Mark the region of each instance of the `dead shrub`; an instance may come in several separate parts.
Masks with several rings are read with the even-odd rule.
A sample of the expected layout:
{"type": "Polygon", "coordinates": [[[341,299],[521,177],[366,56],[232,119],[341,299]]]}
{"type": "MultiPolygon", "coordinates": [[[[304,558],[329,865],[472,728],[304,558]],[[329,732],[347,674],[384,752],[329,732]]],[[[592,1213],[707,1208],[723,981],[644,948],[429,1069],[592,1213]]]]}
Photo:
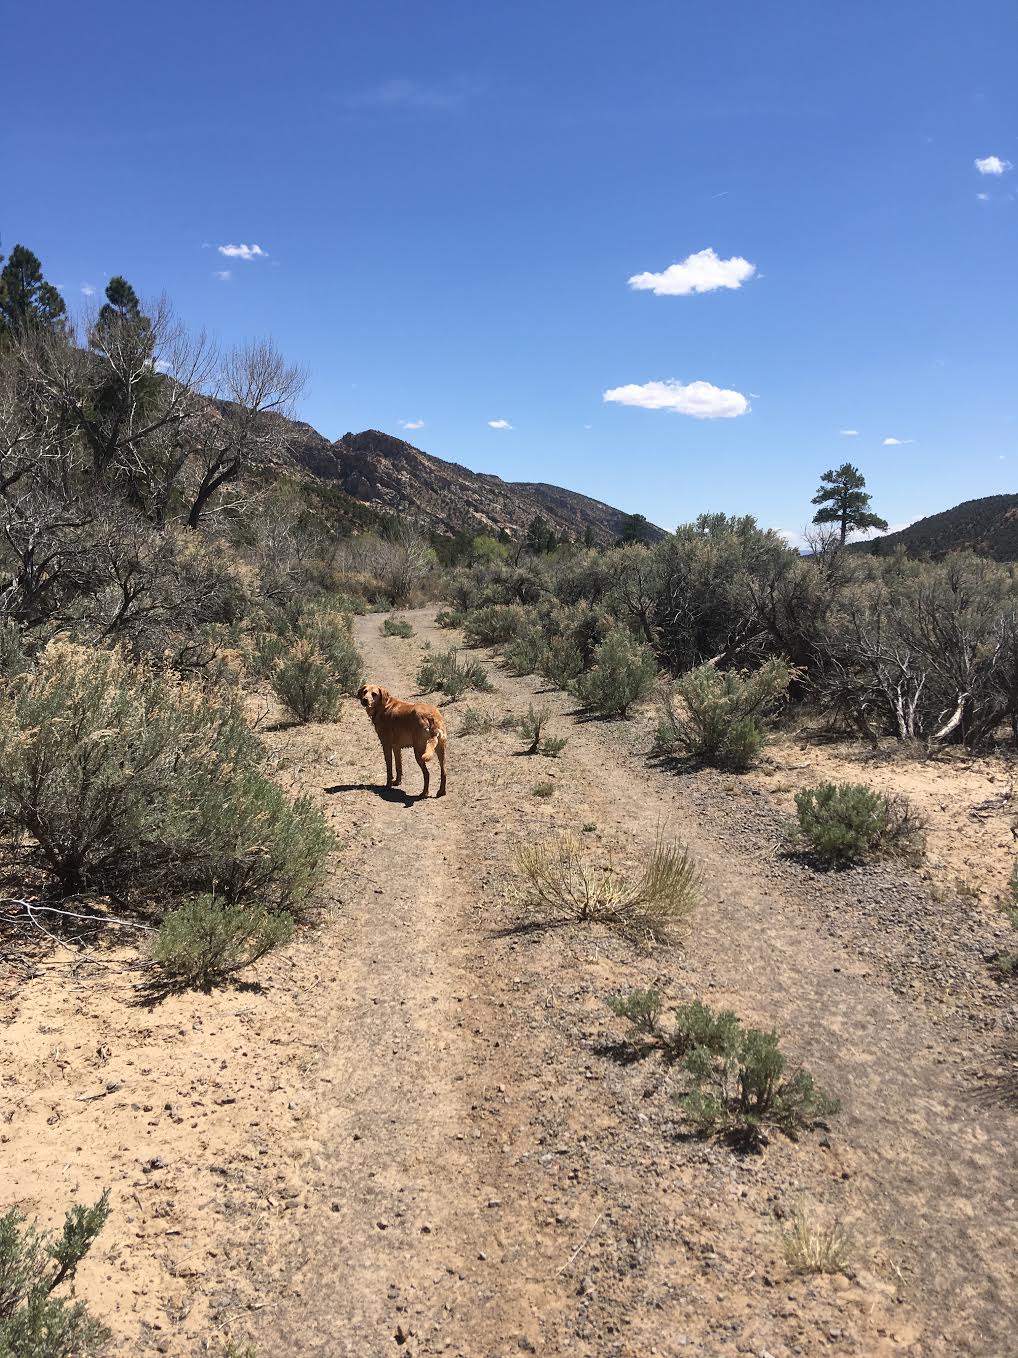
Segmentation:
{"type": "Polygon", "coordinates": [[[521,845],[516,854],[516,867],[522,879],[519,889],[520,901],[554,920],[599,922],[635,939],[672,943],[695,906],[699,895],[700,873],[683,846],[659,837],[641,876],[633,882],[615,868],[611,858],[599,865],[592,862],[577,839],[565,834],[550,842],[521,845]]]}

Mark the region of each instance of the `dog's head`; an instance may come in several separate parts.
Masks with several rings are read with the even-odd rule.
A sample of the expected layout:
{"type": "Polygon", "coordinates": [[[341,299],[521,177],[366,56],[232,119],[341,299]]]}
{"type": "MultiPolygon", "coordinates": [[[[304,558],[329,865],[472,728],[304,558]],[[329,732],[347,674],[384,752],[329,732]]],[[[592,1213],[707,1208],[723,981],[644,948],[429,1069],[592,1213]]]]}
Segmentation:
{"type": "Polygon", "coordinates": [[[362,684],[358,691],[358,700],[369,716],[373,718],[384,706],[390,695],[387,689],[375,684],[362,684]]]}

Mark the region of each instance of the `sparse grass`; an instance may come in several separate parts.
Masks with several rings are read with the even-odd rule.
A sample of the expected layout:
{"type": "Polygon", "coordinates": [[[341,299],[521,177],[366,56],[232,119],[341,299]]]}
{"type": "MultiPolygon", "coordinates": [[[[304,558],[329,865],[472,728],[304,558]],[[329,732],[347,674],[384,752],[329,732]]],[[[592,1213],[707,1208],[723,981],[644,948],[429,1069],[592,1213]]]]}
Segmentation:
{"type": "Polygon", "coordinates": [[[788,1230],[783,1233],[783,1244],[786,1261],[794,1272],[806,1275],[843,1273],[849,1266],[851,1254],[851,1240],[838,1219],[826,1223],[800,1205],[793,1213],[788,1230]]]}
{"type": "Polygon", "coordinates": [[[596,823],[592,822],[586,822],[581,827],[583,833],[591,833],[596,832],[597,828],[596,823]]]}
{"type": "Polygon", "coordinates": [[[461,736],[469,736],[477,734],[489,734],[495,731],[507,731],[515,728],[516,718],[510,715],[499,717],[492,713],[471,707],[467,707],[463,713],[461,724],[457,734],[461,736]]]}
{"type": "Polygon", "coordinates": [[[410,639],[415,635],[412,625],[405,620],[389,617],[384,620],[381,629],[382,635],[396,637],[403,639],[410,639]]]}
{"type": "Polygon", "coordinates": [[[876,857],[894,855],[916,862],[922,855],[924,846],[924,826],[919,814],[906,798],[881,794],[861,784],[822,784],[799,791],[795,799],[799,822],[789,830],[792,841],[806,847],[820,863],[829,866],[842,866],[876,857]]]}
{"type": "Polygon", "coordinates": [[[636,881],[629,881],[609,860],[601,866],[590,861],[578,841],[570,836],[562,836],[549,843],[521,845],[516,854],[516,867],[522,878],[519,894],[521,901],[556,920],[598,921],[642,941],[672,942],[694,908],[699,896],[700,874],[683,846],[660,837],[642,874],[636,881]]]}
{"type": "Polygon", "coordinates": [[[153,948],[153,960],[168,975],[188,987],[206,989],[254,963],[271,950],[291,941],[294,920],[287,914],[270,912],[258,906],[232,906],[210,896],[202,896],[185,903],[164,917],[153,948]]]}
{"type": "Polygon", "coordinates": [[[543,799],[547,799],[552,797],[554,793],[554,785],[549,782],[542,782],[534,785],[532,789],[532,794],[536,797],[543,799]]]}

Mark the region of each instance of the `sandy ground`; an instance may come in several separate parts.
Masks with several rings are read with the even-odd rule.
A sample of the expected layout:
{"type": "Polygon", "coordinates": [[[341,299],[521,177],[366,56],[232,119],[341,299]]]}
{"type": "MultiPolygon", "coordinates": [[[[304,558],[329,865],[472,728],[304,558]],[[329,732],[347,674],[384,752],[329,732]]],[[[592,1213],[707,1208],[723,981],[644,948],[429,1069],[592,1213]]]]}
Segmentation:
{"type": "MultiPolygon", "coordinates": [[[[1005,765],[865,760],[866,782],[911,790],[931,817],[932,884],[886,866],[821,877],[780,853],[780,825],[796,788],[820,776],[859,778],[861,752],[785,738],[753,775],[680,774],[648,764],[649,721],[579,721],[566,695],[541,692],[570,743],[557,761],[522,756],[512,733],[456,738],[467,704],[501,715],[524,711],[541,686],[490,666],[497,691],[450,705],[450,796],[440,801],[382,792],[383,757],[362,712],[351,702],[337,725],[267,733],[287,762],[283,777],[322,799],[342,844],[320,924],[281,956],[263,960],[244,985],[145,1007],[135,949],[114,938],[22,960],[3,942],[2,1196],[55,1225],[66,1205],[112,1186],[114,1212],[76,1287],[116,1331],[116,1353],[222,1353],[227,1341],[253,1341],[259,1355],[599,1355],[1002,1355],[1015,1351],[1015,997],[986,962],[1002,933],[993,897],[1008,872],[1009,806],[969,813],[1009,784],[1005,765]],[[659,1063],[619,1060],[622,1028],[606,1008],[606,996],[638,983],[736,1008],[746,1020],[779,1027],[786,1046],[844,1106],[824,1130],[749,1157],[684,1137],[670,1094],[676,1077],[659,1063]],[[635,871],[661,826],[686,840],[704,870],[704,897],[682,948],[640,952],[598,927],[527,931],[508,889],[514,844],[568,828],[635,871]],[[848,1275],[800,1277],[785,1263],[781,1240],[789,1215],[800,1205],[844,1223],[854,1242],[848,1275]],[[981,900],[957,891],[959,879],[976,884],[981,900]]],[[[381,637],[378,616],[356,621],[369,678],[409,695],[423,640],[450,644],[420,610],[413,641],[381,637]]]]}
{"type": "Polygon", "coordinates": [[[1018,852],[1018,801],[1014,796],[1016,761],[1014,754],[974,757],[954,746],[930,759],[890,741],[874,751],[860,742],[828,742],[806,730],[797,736],[783,735],[768,745],[768,755],[750,776],[750,782],[772,796],[788,815],[794,814],[794,792],[805,784],[823,781],[860,781],[882,792],[904,795],[919,809],[927,824],[927,859],[919,874],[937,895],[962,894],[992,906],[1004,895],[1018,852]]]}

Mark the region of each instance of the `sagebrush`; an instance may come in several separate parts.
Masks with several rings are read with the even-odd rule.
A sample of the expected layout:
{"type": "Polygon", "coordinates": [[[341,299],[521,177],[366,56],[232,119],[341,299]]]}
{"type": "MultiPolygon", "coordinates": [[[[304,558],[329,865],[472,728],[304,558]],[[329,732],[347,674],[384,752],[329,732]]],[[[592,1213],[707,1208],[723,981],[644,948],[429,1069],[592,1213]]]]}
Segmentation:
{"type": "Polygon", "coordinates": [[[755,671],[741,670],[722,671],[712,664],[700,665],[681,677],[663,693],[656,745],[661,753],[689,755],[709,764],[736,771],[747,769],[758,755],[764,740],[763,720],[786,696],[794,673],[784,659],[772,658],[755,671]]]}
{"type": "Polygon", "coordinates": [[[208,894],[183,903],[163,917],[151,956],[165,974],[184,985],[204,989],[253,964],[273,949],[288,943],[293,935],[293,918],[286,913],[269,911],[260,906],[231,905],[208,894]]]}
{"type": "Polygon", "coordinates": [[[54,1237],[41,1232],[14,1207],[0,1217],[0,1358],[91,1358],[104,1350],[111,1336],[108,1328],[92,1316],[85,1304],[53,1295],[58,1287],[73,1280],[75,1271],[96,1240],[108,1218],[110,1196],[107,1190],[91,1208],[75,1204],[66,1214],[61,1235],[54,1237]]]}
{"type": "Polygon", "coordinates": [[[67,895],[83,889],[213,890],[235,903],[255,898],[280,908],[300,907],[321,881],[332,840],[322,814],[305,799],[289,800],[267,774],[267,752],[246,723],[236,698],[133,663],[119,652],[77,647],[63,641],[45,648],[33,669],[17,676],[0,696],[0,754],[6,774],[0,785],[0,822],[31,839],[27,849],[67,895]]]}
{"type": "Polygon", "coordinates": [[[798,822],[790,831],[792,843],[805,847],[822,865],[845,866],[877,856],[896,855],[914,861],[922,855],[924,844],[923,818],[903,796],[882,794],[862,784],[846,783],[823,783],[800,791],[795,798],[798,822]]]}

